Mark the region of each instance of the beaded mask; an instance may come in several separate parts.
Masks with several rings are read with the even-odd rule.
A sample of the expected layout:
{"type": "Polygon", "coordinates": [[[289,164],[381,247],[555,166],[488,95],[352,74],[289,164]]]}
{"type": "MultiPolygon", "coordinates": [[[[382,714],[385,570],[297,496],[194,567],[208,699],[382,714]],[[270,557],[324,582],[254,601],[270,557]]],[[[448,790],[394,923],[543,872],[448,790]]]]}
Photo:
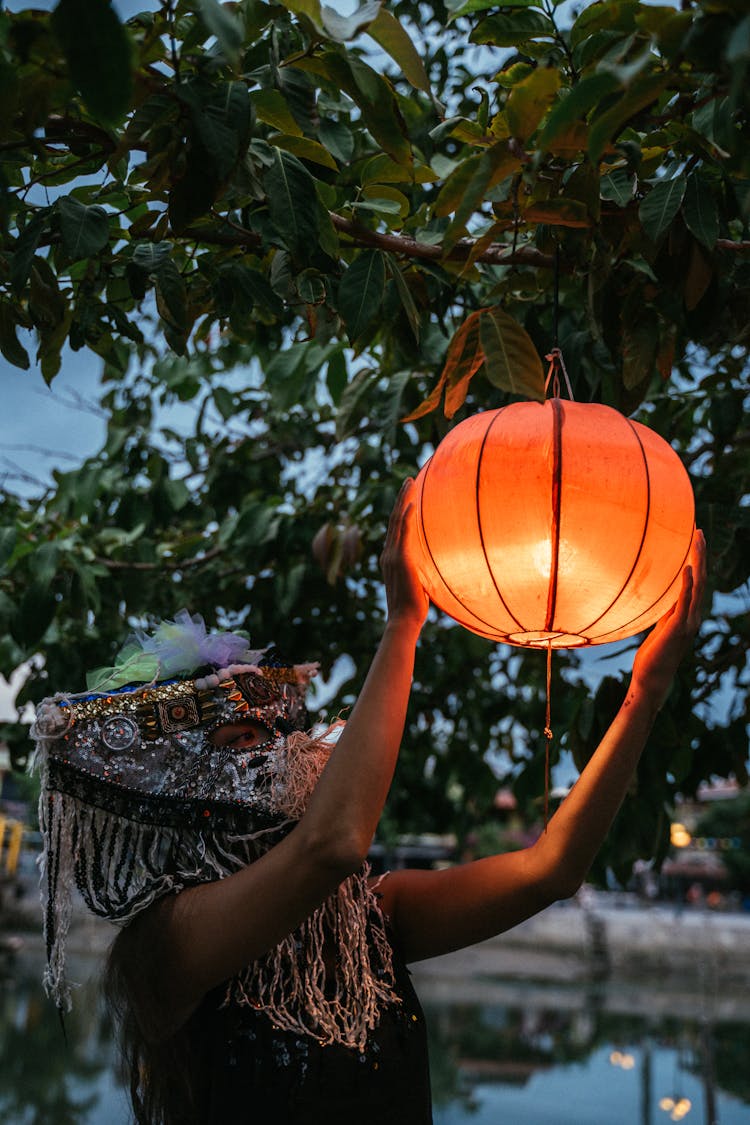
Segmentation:
{"type": "MultiPolygon", "coordinates": [[[[123,925],[163,895],[229,875],[259,857],[282,838],[301,815],[332,748],[331,728],[318,738],[306,735],[305,690],[318,665],[284,665],[264,651],[250,651],[244,638],[230,634],[208,634],[202,621],[182,611],[173,622],[163,623],[151,639],[141,634],[125,647],[115,668],[93,674],[97,690],[46,699],[39,705],[32,734],[37,742],[36,764],[41,773],[40,825],[43,838],[42,891],[48,963],[44,986],[60,1008],[70,1008],[70,991],[65,975],[65,945],[76,888],[93,913],[123,925]],[[241,723],[249,736],[223,745],[213,737],[220,728],[241,723]],[[155,677],[147,684],[123,683],[125,677],[145,674],[155,677]],[[185,662],[201,666],[201,674],[184,678],[185,662]]],[[[350,879],[297,931],[228,985],[228,996],[267,1009],[276,1024],[356,1047],[376,1021],[380,1002],[392,999],[390,953],[382,926],[375,939],[376,972],[368,950],[349,965],[342,989],[351,995],[351,1011],[327,1000],[321,933],[346,934],[347,927],[366,926],[374,904],[363,873],[350,879]],[[279,989],[279,966],[283,966],[289,987],[279,989]],[[301,995],[309,999],[303,1010],[293,1000],[301,995]]]]}

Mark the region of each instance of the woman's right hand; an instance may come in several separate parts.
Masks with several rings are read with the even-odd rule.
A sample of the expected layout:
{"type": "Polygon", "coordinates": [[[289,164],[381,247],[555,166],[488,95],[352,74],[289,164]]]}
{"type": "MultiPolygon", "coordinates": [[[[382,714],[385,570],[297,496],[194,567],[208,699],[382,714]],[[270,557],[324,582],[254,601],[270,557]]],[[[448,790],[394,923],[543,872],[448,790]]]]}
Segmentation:
{"type": "Polygon", "coordinates": [[[386,591],[389,622],[408,620],[421,629],[429,606],[429,599],[421,581],[416,563],[416,532],[413,521],[414,517],[413,491],[415,486],[413,478],[407,478],[400,491],[390,517],[384,548],[380,560],[386,591]]]}
{"type": "Polygon", "coordinates": [[[675,604],[657,623],[642,643],[635,656],[632,678],[633,686],[647,695],[657,709],[661,707],[668,694],[679,663],[692,646],[701,622],[701,609],[706,583],[706,545],[703,533],[699,528],[694,534],[688,563],[683,572],[681,589],[675,604]]]}

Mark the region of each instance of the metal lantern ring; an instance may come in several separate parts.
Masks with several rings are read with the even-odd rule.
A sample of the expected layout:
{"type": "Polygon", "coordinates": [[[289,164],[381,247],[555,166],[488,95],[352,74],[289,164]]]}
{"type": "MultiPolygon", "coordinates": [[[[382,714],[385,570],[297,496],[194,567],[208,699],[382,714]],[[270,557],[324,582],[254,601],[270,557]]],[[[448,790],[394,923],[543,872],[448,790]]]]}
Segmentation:
{"type": "Polygon", "coordinates": [[[606,406],[552,398],[544,403],[522,402],[471,417],[452,429],[416,477],[416,514],[423,581],[433,602],[467,629],[493,640],[540,648],[578,647],[624,639],[652,625],[676,600],[694,532],[694,498],[688,475],[672,447],[653,431],[606,406]]]}

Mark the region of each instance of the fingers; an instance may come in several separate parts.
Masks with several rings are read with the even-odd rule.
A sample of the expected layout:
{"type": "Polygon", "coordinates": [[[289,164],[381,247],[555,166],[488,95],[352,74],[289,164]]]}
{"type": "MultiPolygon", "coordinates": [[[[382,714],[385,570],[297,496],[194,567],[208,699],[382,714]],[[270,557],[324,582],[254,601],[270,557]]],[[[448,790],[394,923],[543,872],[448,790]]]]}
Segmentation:
{"type": "Polygon", "coordinates": [[[400,553],[413,505],[410,497],[414,482],[413,478],[407,478],[402,484],[390,515],[385,539],[380,558],[381,569],[385,561],[395,554],[400,553]]]}
{"type": "Polygon", "coordinates": [[[691,546],[689,565],[693,577],[692,592],[689,614],[690,625],[696,631],[701,621],[701,608],[705,589],[707,569],[706,564],[706,546],[705,537],[701,529],[696,529],[691,546]]]}
{"type": "Polygon", "coordinates": [[[706,547],[703,532],[698,528],[694,534],[687,563],[683,570],[681,588],[676,602],[673,608],[676,626],[691,635],[696,634],[701,622],[701,606],[704,593],[706,576],[706,547]]]}
{"type": "Polygon", "coordinates": [[[409,477],[403,483],[397,497],[390,516],[385,543],[385,549],[403,537],[404,529],[411,504],[409,497],[414,485],[414,479],[409,477]]]}

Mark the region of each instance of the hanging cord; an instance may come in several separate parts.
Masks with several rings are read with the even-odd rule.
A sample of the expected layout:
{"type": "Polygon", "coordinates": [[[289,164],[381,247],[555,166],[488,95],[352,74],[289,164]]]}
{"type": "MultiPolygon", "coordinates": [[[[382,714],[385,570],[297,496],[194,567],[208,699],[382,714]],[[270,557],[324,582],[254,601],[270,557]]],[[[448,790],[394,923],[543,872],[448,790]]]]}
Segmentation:
{"type": "Polygon", "coordinates": [[[545,780],[544,803],[544,831],[547,831],[549,816],[550,763],[550,751],[553,738],[553,732],[551,728],[551,682],[552,660],[552,648],[551,641],[547,643],[546,691],[546,707],[544,732],[545,742],[545,780]]]}
{"type": "Polygon", "coordinates": [[[560,251],[559,242],[555,241],[554,275],[553,319],[553,349],[559,350],[559,295],[560,251]]]}
{"type": "Polygon", "coordinates": [[[574,396],[564,360],[559,344],[559,303],[560,251],[559,243],[555,244],[554,270],[553,323],[553,347],[545,357],[550,366],[545,381],[545,396],[547,392],[551,381],[552,383],[552,393],[555,398],[560,397],[560,372],[562,372],[569,399],[574,402],[574,396]]]}
{"type": "Polygon", "coordinates": [[[561,388],[559,374],[562,373],[570,400],[574,402],[574,396],[561,349],[555,346],[545,357],[550,365],[548,371],[545,382],[545,394],[547,393],[551,380],[553,397],[559,397],[561,388]]]}

